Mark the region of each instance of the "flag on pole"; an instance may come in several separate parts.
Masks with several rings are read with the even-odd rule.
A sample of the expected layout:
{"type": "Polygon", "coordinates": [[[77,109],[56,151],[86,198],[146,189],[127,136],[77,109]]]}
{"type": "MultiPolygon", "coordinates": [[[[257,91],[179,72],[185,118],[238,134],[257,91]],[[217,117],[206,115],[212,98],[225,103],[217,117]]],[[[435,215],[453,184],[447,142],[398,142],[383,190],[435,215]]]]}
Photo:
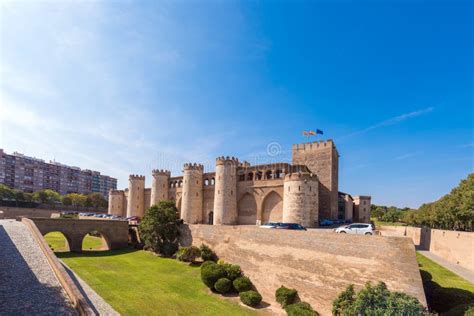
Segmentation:
{"type": "Polygon", "coordinates": [[[303,133],[303,136],[309,137],[309,135],[307,131],[303,131],[302,135],[303,133]]]}
{"type": "Polygon", "coordinates": [[[311,135],[315,136],[316,134],[317,133],[312,130],[311,130],[307,133],[310,135],[311,135]]]}
{"type": "Polygon", "coordinates": [[[323,135],[324,134],[322,130],[316,129],[316,134],[319,134],[323,135]]]}

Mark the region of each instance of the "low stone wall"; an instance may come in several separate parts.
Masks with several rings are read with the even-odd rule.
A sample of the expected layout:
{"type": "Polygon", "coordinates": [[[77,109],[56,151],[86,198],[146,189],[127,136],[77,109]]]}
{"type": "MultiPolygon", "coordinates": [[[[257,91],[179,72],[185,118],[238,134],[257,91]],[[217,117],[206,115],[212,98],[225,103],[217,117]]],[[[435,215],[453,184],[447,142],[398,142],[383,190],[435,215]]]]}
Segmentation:
{"type": "Polygon", "coordinates": [[[34,238],[40,247],[52,269],[58,280],[68,296],[72,304],[80,316],[91,316],[95,315],[93,308],[91,307],[86,299],[77,287],[55,255],[49,247],[47,243],[33,221],[23,217],[21,220],[31,232],[34,238]]]}
{"type": "Polygon", "coordinates": [[[0,206],[0,211],[3,211],[4,215],[4,218],[10,219],[14,219],[19,216],[28,217],[49,217],[54,213],[60,213],[60,210],[32,208],[28,208],[10,207],[0,206]]]}
{"type": "Polygon", "coordinates": [[[426,306],[426,302],[413,244],[407,238],[389,238],[378,236],[365,236],[338,234],[316,230],[308,231],[295,231],[268,229],[250,226],[182,225],[181,243],[185,245],[206,243],[212,247],[223,260],[240,265],[245,273],[250,277],[273,311],[282,313],[282,308],[274,301],[275,290],[282,285],[295,288],[299,291],[301,299],[308,302],[323,315],[330,315],[333,301],[339,293],[352,283],[359,289],[368,281],[376,282],[384,281],[390,290],[402,291],[416,297],[426,306]]]}
{"type": "Polygon", "coordinates": [[[382,226],[380,230],[382,236],[390,236],[407,237],[411,239],[416,246],[423,250],[427,250],[439,256],[452,263],[457,264],[474,272],[474,232],[466,232],[442,230],[435,229],[404,226],[382,226]]]}
{"type": "MultiPolygon", "coordinates": [[[[30,208],[14,207],[0,206],[0,211],[4,211],[4,217],[14,219],[19,216],[31,218],[36,217],[51,217],[51,214],[58,214],[62,211],[75,211],[82,212],[82,210],[76,209],[72,207],[57,207],[56,209],[46,208],[30,208]]],[[[101,213],[107,213],[102,210],[96,210],[90,209],[90,212],[101,213]]]]}

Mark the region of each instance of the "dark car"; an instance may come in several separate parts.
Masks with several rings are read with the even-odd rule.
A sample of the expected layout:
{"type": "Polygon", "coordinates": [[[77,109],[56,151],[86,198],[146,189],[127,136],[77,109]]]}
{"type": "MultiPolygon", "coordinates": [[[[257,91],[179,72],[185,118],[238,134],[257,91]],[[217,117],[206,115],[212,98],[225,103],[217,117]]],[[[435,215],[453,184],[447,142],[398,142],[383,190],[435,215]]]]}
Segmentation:
{"type": "Polygon", "coordinates": [[[301,225],[296,223],[280,223],[280,225],[276,226],[275,229],[280,229],[297,230],[304,230],[306,231],[307,229],[301,225]]]}

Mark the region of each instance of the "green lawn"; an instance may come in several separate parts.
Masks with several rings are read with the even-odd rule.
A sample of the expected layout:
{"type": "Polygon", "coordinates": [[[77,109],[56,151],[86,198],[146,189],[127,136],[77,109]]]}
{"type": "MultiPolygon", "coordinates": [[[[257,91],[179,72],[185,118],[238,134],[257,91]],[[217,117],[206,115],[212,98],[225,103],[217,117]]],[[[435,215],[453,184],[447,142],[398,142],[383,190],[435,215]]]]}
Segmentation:
{"type": "Polygon", "coordinates": [[[223,298],[219,295],[210,293],[200,279],[200,268],[176,260],[158,257],[148,252],[129,249],[126,250],[87,252],[81,254],[67,253],[57,253],[57,255],[98,293],[122,315],[254,315],[257,313],[241,306],[235,301],[223,298]]]}
{"type": "Polygon", "coordinates": [[[373,221],[377,229],[381,227],[382,226],[405,226],[405,224],[400,222],[386,222],[380,221],[376,218],[371,218],[371,221],[373,221]]]}
{"type": "MultiPolygon", "coordinates": [[[[68,247],[67,242],[63,234],[59,232],[52,232],[45,235],[44,237],[51,249],[55,252],[62,252],[69,251],[68,247]]],[[[100,250],[102,247],[102,239],[99,237],[95,237],[88,234],[84,239],[83,244],[83,250],[100,250]]]]}
{"type": "Polygon", "coordinates": [[[467,304],[474,304],[474,284],[471,283],[448,270],[419,253],[417,253],[417,257],[428,303],[433,310],[439,313],[444,313],[457,306],[467,304]]]}

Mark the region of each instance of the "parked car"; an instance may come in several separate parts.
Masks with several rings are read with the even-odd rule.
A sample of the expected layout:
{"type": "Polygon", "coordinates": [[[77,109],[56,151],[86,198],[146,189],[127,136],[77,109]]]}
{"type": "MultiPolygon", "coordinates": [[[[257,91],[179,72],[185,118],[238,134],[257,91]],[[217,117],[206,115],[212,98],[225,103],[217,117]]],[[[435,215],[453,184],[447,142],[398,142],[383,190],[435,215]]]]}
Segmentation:
{"type": "Polygon", "coordinates": [[[280,229],[297,230],[304,230],[306,231],[307,229],[301,225],[296,223],[280,223],[279,225],[274,228],[276,229],[280,229]]]}
{"type": "Polygon", "coordinates": [[[363,223],[352,223],[354,224],[346,225],[342,226],[336,229],[335,230],[336,233],[341,233],[367,235],[372,235],[375,233],[371,224],[363,223]]]}
{"type": "Polygon", "coordinates": [[[320,221],[319,225],[322,226],[331,226],[335,223],[331,220],[327,219],[324,219],[320,221]]]}
{"type": "Polygon", "coordinates": [[[269,222],[267,223],[266,223],[262,225],[260,225],[260,228],[275,228],[281,224],[282,223],[276,222],[269,222]]]}

